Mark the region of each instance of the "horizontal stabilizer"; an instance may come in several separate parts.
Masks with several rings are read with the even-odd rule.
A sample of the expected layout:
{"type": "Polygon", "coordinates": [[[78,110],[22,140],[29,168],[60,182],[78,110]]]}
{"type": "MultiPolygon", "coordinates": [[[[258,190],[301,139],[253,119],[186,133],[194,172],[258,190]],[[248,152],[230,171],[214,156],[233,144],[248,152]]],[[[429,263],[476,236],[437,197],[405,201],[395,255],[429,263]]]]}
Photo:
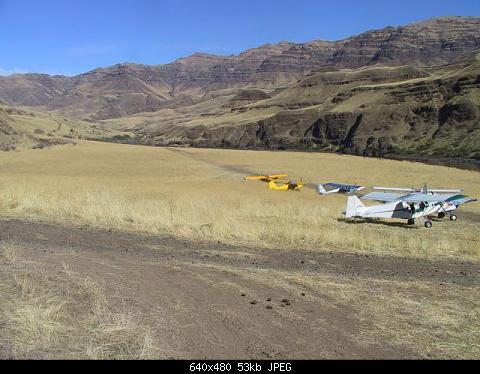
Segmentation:
{"type": "Polygon", "coordinates": [[[330,191],[325,190],[324,186],[320,184],[318,186],[318,193],[322,195],[326,195],[336,193],[338,192],[338,189],[334,190],[330,190],[330,191]]]}

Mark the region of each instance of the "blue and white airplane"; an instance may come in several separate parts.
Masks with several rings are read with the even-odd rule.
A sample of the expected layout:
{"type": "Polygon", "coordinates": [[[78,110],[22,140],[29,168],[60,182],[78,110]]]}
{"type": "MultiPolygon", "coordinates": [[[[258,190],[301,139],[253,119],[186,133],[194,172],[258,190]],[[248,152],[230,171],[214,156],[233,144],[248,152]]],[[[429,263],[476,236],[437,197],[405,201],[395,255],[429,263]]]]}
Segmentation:
{"type": "Polygon", "coordinates": [[[366,187],[362,186],[355,185],[336,183],[325,183],[327,184],[322,184],[318,185],[318,193],[322,195],[326,195],[338,193],[349,194],[353,194],[364,189],[366,187]]]}

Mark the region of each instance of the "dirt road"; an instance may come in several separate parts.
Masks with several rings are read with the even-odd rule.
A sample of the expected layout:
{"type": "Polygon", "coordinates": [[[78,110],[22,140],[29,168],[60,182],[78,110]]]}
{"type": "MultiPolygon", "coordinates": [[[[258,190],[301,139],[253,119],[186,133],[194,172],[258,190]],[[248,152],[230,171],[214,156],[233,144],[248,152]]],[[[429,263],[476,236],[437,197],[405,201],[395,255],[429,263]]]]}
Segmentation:
{"type": "Polygon", "coordinates": [[[164,358],[256,358],[260,359],[311,358],[407,358],[442,357],[442,350],[434,343],[447,337],[449,331],[416,334],[428,328],[427,322],[420,320],[412,308],[428,301],[444,310],[443,297],[449,296],[449,302],[459,302],[467,315],[475,306],[461,295],[477,293],[480,280],[480,264],[462,261],[431,261],[409,258],[381,257],[342,253],[337,251],[271,250],[229,246],[221,243],[200,243],[166,237],[146,236],[9,220],[0,222],[0,240],[10,239],[26,248],[27,256],[54,272],[67,265],[74,271],[103,285],[112,305],[129,307],[151,329],[159,345],[160,356],[164,358]],[[411,328],[406,338],[395,338],[411,328]],[[377,304],[377,300],[385,300],[384,304],[377,304]]]}

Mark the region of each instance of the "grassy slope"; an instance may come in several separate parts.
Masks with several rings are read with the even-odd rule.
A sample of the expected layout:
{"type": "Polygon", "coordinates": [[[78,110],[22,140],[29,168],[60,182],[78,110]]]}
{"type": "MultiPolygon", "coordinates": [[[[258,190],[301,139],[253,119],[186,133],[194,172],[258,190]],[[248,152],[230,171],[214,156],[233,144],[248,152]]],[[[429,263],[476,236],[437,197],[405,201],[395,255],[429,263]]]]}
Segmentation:
{"type": "MultiPolygon", "coordinates": [[[[465,219],[453,224],[448,221],[437,222],[432,230],[409,228],[402,224],[355,224],[339,221],[346,204],[345,196],[320,197],[310,188],[299,192],[280,193],[267,190],[265,185],[257,183],[241,183],[242,176],[251,172],[287,172],[293,177],[303,177],[309,182],[357,182],[367,185],[419,186],[427,181],[432,187],[445,188],[462,187],[471,196],[480,196],[480,178],[477,172],[414,163],[324,154],[284,153],[208,150],[182,150],[96,143],[83,143],[75,147],[56,147],[52,149],[0,154],[2,169],[0,173],[0,204],[2,215],[69,223],[122,230],[175,235],[192,238],[223,241],[257,246],[294,248],[301,247],[319,250],[323,248],[406,256],[480,258],[478,230],[478,221],[465,219]]],[[[466,205],[463,211],[470,217],[479,217],[480,211],[478,203],[466,205]]]]}
{"type": "Polygon", "coordinates": [[[119,132],[96,128],[89,123],[80,121],[73,121],[58,113],[48,113],[12,108],[0,107],[0,139],[0,149],[5,149],[9,150],[31,148],[42,148],[46,146],[58,144],[74,144],[76,140],[85,139],[95,139],[99,138],[112,137],[120,134],[119,132]]]}

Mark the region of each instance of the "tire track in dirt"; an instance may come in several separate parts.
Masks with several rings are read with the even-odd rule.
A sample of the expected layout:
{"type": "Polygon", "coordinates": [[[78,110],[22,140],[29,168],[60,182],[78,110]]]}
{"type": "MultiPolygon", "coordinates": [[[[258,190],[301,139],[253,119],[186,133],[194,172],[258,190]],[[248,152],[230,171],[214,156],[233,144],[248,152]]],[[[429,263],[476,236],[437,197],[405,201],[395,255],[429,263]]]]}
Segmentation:
{"type": "Polygon", "coordinates": [[[462,260],[431,260],[409,257],[394,257],[360,254],[323,250],[316,251],[297,249],[292,250],[276,249],[259,249],[230,245],[221,243],[197,242],[172,237],[110,232],[92,229],[69,228],[45,223],[30,223],[18,220],[0,221],[1,239],[10,238],[43,249],[53,247],[83,251],[105,252],[113,251],[119,255],[133,253],[147,259],[173,259],[190,263],[226,265],[239,268],[271,269],[325,273],[350,277],[356,277],[382,279],[416,280],[449,283],[470,286],[480,284],[480,264],[462,260]],[[244,253],[237,257],[236,253],[244,253]]]}
{"type": "Polygon", "coordinates": [[[429,261],[421,259],[367,256],[329,251],[281,250],[269,250],[227,245],[220,243],[196,242],[169,237],[139,235],[3,219],[0,223],[0,240],[12,240],[24,247],[31,260],[40,262],[54,273],[66,265],[81,276],[87,276],[105,286],[109,297],[115,305],[126,305],[134,310],[141,322],[150,326],[155,337],[161,340],[163,358],[245,358],[268,359],[303,358],[406,358],[425,357],[415,349],[389,340],[366,344],[356,338],[363,331],[372,331],[375,322],[357,318],[355,307],[340,303],[326,294],[321,287],[289,283],[282,287],[267,280],[277,271],[309,277],[320,274],[350,281],[354,279],[404,281],[408,282],[427,281],[435,287],[437,283],[470,287],[477,285],[480,278],[480,264],[464,261],[429,261]],[[257,274],[267,274],[265,279],[259,278],[257,274]]]}

